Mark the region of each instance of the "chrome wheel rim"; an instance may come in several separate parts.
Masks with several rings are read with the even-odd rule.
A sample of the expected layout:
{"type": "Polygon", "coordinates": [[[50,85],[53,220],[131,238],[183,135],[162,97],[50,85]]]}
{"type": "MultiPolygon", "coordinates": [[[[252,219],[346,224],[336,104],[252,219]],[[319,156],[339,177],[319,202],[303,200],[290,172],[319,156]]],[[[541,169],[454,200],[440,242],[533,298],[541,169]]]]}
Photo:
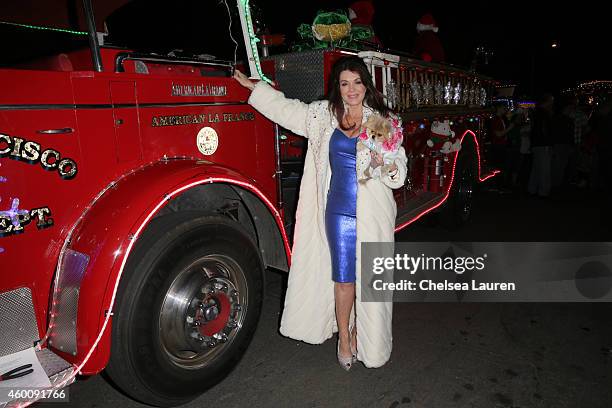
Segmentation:
{"type": "Polygon", "coordinates": [[[205,256],[196,260],[181,270],[174,279],[165,295],[159,315],[159,340],[165,354],[174,365],[184,369],[202,369],[226,351],[235,339],[242,328],[247,311],[248,288],[244,271],[236,262],[227,256],[216,254],[205,256]]]}

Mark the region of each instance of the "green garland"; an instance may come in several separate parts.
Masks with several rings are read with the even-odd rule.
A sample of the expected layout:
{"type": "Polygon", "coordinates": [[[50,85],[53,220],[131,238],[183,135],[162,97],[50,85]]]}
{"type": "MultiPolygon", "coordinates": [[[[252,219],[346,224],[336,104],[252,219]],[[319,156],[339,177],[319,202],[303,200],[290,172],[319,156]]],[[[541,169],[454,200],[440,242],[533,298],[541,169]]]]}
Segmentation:
{"type": "Polygon", "coordinates": [[[257,71],[261,80],[266,82],[272,84],[272,81],[265,75],[261,66],[257,44],[260,40],[256,37],[252,23],[251,14],[250,16],[249,0],[240,0],[242,6],[246,17],[247,27],[248,34],[252,51],[253,57],[257,71]]]}

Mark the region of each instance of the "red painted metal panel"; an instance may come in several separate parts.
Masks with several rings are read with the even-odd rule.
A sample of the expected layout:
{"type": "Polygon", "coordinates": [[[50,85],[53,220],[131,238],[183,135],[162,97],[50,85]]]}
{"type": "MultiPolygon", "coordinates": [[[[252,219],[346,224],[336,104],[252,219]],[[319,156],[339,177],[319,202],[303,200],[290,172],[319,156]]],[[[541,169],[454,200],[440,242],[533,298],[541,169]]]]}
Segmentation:
{"type": "Polygon", "coordinates": [[[6,70],[0,69],[0,100],[0,105],[47,104],[73,104],[70,80],[70,72],[64,72],[40,71],[16,70],[6,70]]]}
{"type": "Polygon", "coordinates": [[[131,81],[110,81],[110,88],[111,96],[113,107],[113,113],[116,147],[117,145],[117,160],[119,163],[124,162],[134,162],[140,160],[142,156],[140,133],[140,126],[138,114],[138,109],[136,97],[135,82],[131,81]]]}
{"type": "Polygon", "coordinates": [[[81,154],[77,122],[72,104],[71,88],[68,74],[35,72],[37,75],[18,73],[13,76],[5,76],[6,71],[0,73],[0,82],[10,83],[9,92],[2,92],[4,106],[24,103],[20,90],[31,92],[36,89],[29,102],[47,103],[52,102],[62,104],[52,111],[39,106],[20,109],[0,110],[0,181],[0,212],[12,211],[11,216],[0,218],[0,238],[2,274],[0,282],[0,291],[25,286],[32,288],[36,304],[41,305],[36,311],[39,328],[43,331],[46,320],[48,293],[60,245],[67,233],[66,227],[80,212],[79,204],[71,199],[84,181],[80,174],[81,154]],[[60,169],[68,170],[67,164],[77,168],[73,175],[60,169]],[[37,86],[50,79],[56,79],[47,87],[37,86]]]}

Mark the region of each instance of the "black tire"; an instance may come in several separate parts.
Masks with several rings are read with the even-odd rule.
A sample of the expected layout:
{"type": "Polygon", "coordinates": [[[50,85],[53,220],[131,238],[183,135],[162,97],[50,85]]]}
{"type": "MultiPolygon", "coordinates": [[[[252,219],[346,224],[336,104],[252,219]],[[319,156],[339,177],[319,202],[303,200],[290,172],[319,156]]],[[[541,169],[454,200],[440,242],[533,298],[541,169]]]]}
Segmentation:
{"type": "Polygon", "coordinates": [[[473,147],[470,143],[461,147],[455,170],[455,175],[449,196],[440,213],[439,219],[443,227],[452,230],[458,229],[467,223],[471,217],[472,211],[472,204],[473,194],[476,187],[477,169],[477,165],[473,147]]]}
{"type": "Polygon", "coordinates": [[[137,243],[127,263],[118,291],[113,320],[111,357],[106,371],[111,380],[130,397],[147,404],[157,406],[175,406],[190,401],[221,380],[235,367],[250,343],[260,316],[263,294],[263,266],[257,249],[247,234],[236,222],[221,216],[204,216],[199,212],[174,213],[155,219],[137,243]]]}

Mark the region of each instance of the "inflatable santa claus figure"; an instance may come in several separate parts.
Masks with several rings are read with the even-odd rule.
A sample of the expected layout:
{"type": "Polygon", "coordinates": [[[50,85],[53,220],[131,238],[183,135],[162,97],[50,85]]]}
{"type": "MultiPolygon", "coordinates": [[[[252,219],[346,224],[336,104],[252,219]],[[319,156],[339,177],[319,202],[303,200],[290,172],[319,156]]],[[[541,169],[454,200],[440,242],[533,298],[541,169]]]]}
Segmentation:
{"type": "Polygon", "coordinates": [[[431,14],[426,14],[419,19],[416,27],[418,34],[415,43],[413,53],[424,61],[431,62],[444,62],[445,59],[444,50],[440,41],[436,33],[438,32],[438,27],[434,19],[431,14]]]}
{"type": "MultiPolygon", "coordinates": [[[[348,9],[348,16],[352,25],[355,26],[360,26],[369,28],[373,32],[373,22],[375,10],[372,0],[358,0],[351,4],[348,9]]],[[[380,49],[383,45],[380,39],[374,34],[372,37],[365,39],[380,49]]]]}

